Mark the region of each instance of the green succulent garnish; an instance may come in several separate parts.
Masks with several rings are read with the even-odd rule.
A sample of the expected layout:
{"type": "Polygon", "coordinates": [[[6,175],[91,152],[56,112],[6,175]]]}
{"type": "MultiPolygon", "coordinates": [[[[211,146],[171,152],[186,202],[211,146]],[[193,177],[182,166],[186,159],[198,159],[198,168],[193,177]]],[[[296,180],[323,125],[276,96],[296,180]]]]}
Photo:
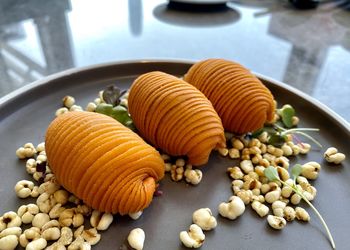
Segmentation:
{"type": "Polygon", "coordinates": [[[289,128],[293,127],[293,116],[295,116],[295,111],[293,107],[291,105],[287,104],[282,107],[282,108],[277,110],[277,112],[280,116],[283,123],[287,128],[289,128]]]}
{"type": "Polygon", "coordinates": [[[99,113],[104,114],[113,118],[121,123],[125,126],[133,130],[135,130],[135,127],[131,118],[127,110],[124,106],[119,105],[114,107],[113,106],[112,104],[100,103],[102,104],[97,105],[95,112],[99,113]]]}

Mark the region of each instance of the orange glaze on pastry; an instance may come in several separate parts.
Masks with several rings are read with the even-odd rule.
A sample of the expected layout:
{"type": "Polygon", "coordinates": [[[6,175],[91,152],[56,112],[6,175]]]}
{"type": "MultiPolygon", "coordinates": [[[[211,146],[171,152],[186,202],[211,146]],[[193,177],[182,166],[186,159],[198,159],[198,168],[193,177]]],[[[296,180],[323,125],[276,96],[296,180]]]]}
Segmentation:
{"type": "Polygon", "coordinates": [[[45,147],[50,167],[61,185],[93,208],[103,212],[107,212],[125,214],[139,211],[149,206],[158,181],[164,176],[164,163],[158,152],[135,133],[112,118],[101,114],[90,112],[69,112],[59,116],[49,125],[46,135],[45,147]]]}
{"type": "Polygon", "coordinates": [[[260,80],[247,69],[237,63],[221,59],[209,59],[194,64],[185,75],[184,80],[199,89],[211,102],[222,120],[223,125],[226,131],[241,134],[254,131],[263,127],[264,123],[273,119],[275,107],[274,99],[270,91],[262,84],[260,80]]]}
{"type": "Polygon", "coordinates": [[[128,105],[129,111],[134,123],[142,137],[156,147],[173,156],[188,156],[188,163],[198,166],[207,163],[210,153],[214,148],[221,147],[225,147],[225,143],[224,130],[220,119],[209,100],[199,91],[191,85],[176,77],[162,72],[151,72],[139,76],[134,82],[130,90],[128,100],[128,105]]]}

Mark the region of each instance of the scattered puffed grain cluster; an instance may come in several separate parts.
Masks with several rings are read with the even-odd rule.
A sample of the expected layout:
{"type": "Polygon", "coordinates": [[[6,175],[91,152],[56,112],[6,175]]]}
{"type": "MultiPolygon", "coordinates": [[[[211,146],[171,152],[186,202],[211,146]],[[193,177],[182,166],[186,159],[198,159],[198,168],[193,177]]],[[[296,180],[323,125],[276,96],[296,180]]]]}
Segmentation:
{"type": "MultiPolygon", "coordinates": [[[[58,116],[65,113],[72,111],[83,111],[83,110],[82,106],[76,105],[75,102],[75,98],[72,96],[66,95],[68,96],[63,97],[62,102],[63,107],[60,108],[56,110],[55,115],[58,116]]],[[[89,102],[86,106],[85,111],[92,112],[94,112],[98,104],[99,104],[105,101],[101,100],[100,98],[96,98],[95,101],[89,102]]]]}
{"type": "MultiPolygon", "coordinates": [[[[3,214],[0,218],[0,249],[14,249],[19,245],[27,249],[66,249],[70,250],[79,249],[91,249],[91,246],[97,244],[101,238],[99,231],[107,230],[113,221],[113,215],[108,213],[102,213],[89,207],[84,204],[76,197],[61,187],[57,182],[48,165],[45,150],[45,144],[41,143],[36,147],[31,143],[27,143],[16,151],[16,155],[21,159],[27,158],[26,165],[26,170],[28,174],[32,175],[37,184],[28,180],[22,180],[18,181],[14,188],[15,192],[19,198],[36,197],[36,204],[29,204],[20,206],[17,212],[11,211],[3,214]],[[90,222],[91,228],[85,228],[84,223],[87,218],[90,222]],[[21,225],[30,225],[31,226],[22,232],[21,225]]],[[[74,100],[65,98],[66,105],[74,105],[74,100]]],[[[143,212],[132,215],[137,219],[143,212]]]]}
{"type": "Polygon", "coordinates": [[[198,185],[201,181],[203,176],[202,171],[198,169],[194,169],[191,164],[186,164],[185,160],[181,158],[174,159],[170,157],[170,156],[166,154],[162,154],[161,156],[164,161],[164,165],[165,171],[166,172],[170,173],[170,176],[173,181],[178,182],[184,179],[187,183],[194,185],[198,185]]]}
{"type": "MultiPolygon", "coordinates": [[[[21,205],[16,213],[11,211],[4,214],[0,218],[0,249],[15,249],[18,244],[27,249],[89,249],[100,241],[101,237],[98,231],[107,230],[110,225],[113,221],[113,215],[108,213],[102,213],[96,210],[92,211],[92,209],[84,204],[76,197],[65,190],[58,184],[47,163],[45,148],[45,143],[41,143],[36,147],[31,143],[27,143],[17,149],[16,154],[19,159],[26,159],[26,172],[31,175],[37,183],[27,180],[21,180],[17,182],[14,188],[16,195],[20,198],[24,199],[30,197],[37,198],[36,204],[21,205]],[[89,218],[92,228],[84,228],[85,220],[89,218]],[[31,227],[23,231],[20,227],[23,224],[31,224],[31,227]],[[49,246],[47,245],[51,242],[54,242],[49,246]]],[[[56,116],[72,111],[83,111],[82,107],[75,104],[75,98],[68,95],[62,99],[63,106],[56,111],[56,116]]],[[[188,169],[185,175],[187,180],[194,185],[198,184],[201,179],[201,172],[196,170],[188,169]]],[[[103,91],[99,91],[99,97],[92,102],[88,103],[85,110],[90,112],[94,112],[98,104],[105,103],[103,99],[103,91]]],[[[120,104],[127,108],[128,104],[128,91],[120,97],[120,104]]],[[[142,211],[128,215],[135,220],[142,216],[142,211]]],[[[144,239],[143,235],[142,245],[139,241],[136,249],[142,249],[144,239]]],[[[181,165],[182,160],[180,159],[176,162],[181,165]]]]}
{"type": "MultiPolygon", "coordinates": [[[[269,133],[263,132],[256,138],[250,138],[246,136],[236,137],[226,132],[226,139],[231,147],[226,150],[218,151],[221,155],[240,160],[239,164],[228,168],[227,171],[232,180],[232,188],[234,195],[230,198],[229,202],[220,204],[219,211],[221,215],[230,219],[234,219],[243,213],[246,206],[250,204],[252,208],[260,217],[264,217],[268,215],[267,220],[269,225],[275,229],[280,229],[284,228],[287,222],[295,219],[302,220],[300,216],[296,216],[295,208],[300,212],[300,207],[292,208],[300,203],[302,199],[300,195],[296,194],[290,186],[293,182],[288,171],[289,167],[289,161],[288,157],[308,153],[311,148],[310,144],[304,143],[294,144],[291,137],[287,137],[286,142],[279,147],[269,144],[269,133]],[[270,182],[264,173],[265,168],[272,166],[277,170],[279,178],[288,185],[284,185],[280,182],[270,182]],[[271,210],[272,215],[269,214],[271,210]]],[[[317,191],[315,187],[310,184],[308,180],[316,180],[322,167],[316,162],[306,162],[302,167],[301,175],[297,179],[297,189],[311,202],[316,196],[317,191]]],[[[311,218],[307,215],[303,214],[303,218],[311,218]]],[[[307,213],[305,209],[302,213],[307,213]]],[[[302,221],[309,221],[305,219],[302,221]]]]}
{"type": "MultiPolygon", "coordinates": [[[[58,116],[71,111],[83,111],[83,109],[81,106],[77,105],[75,105],[75,98],[71,96],[67,95],[68,96],[63,97],[62,102],[63,107],[60,108],[56,110],[55,115],[58,116]]],[[[92,104],[89,103],[87,106],[86,110],[89,111],[94,111],[92,104]]]]}

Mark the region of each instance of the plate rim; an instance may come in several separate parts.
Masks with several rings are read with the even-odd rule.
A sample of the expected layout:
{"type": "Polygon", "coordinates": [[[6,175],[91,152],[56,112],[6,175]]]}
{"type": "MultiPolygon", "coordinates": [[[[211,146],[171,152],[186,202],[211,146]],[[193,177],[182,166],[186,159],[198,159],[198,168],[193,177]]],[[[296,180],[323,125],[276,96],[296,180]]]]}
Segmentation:
{"type": "MultiPolygon", "coordinates": [[[[96,70],[96,69],[109,67],[128,64],[143,64],[162,63],[185,64],[193,64],[201,60],[185,59],[134,59],[130,60],[123,60],[101,63],[89,65],[88,66],[76,67],[65,70],[49,75],[43,77],[43,78],[27,84],[11,92],[0,98],[0,108],[7,103],[12,101],[18,97],[33,89],[37,88],[44,85],[49,82],[64,77],[66,77],[86,71],[96,70]]],[[[289,91],[315,106],[325,112],[341,126],[350,133],[350,123],[348,122],[342,117],[325,104],[319,101],[313,97],[292,86],[262,74],[252,71],[253,74],[257,76],[260,80],[266,81],[274,85],[285,89],[289,91]]]]}

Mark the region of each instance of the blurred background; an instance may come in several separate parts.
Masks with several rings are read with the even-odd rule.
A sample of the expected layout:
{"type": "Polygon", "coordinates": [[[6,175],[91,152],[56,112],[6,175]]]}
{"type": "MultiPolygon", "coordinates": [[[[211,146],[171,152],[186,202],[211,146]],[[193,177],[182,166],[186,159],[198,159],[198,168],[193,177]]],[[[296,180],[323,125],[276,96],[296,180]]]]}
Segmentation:
{"type": "Polygon", "coordinates": [[[289,84],[316,98],[334,110],[349,122],[350,114],[350,2],[346,0],[341,1],[285,0],[243,0],[214,5],[200,5],[194,0],[189,4],[159,0],[146,1],[142,0],[0,0],[0,97],[24,85],[50,74],[71,68],[122,60],[147,59],[187,59],[196,60],[214,57],[230,59],[239,62],[254,71],[289,84]]]}

